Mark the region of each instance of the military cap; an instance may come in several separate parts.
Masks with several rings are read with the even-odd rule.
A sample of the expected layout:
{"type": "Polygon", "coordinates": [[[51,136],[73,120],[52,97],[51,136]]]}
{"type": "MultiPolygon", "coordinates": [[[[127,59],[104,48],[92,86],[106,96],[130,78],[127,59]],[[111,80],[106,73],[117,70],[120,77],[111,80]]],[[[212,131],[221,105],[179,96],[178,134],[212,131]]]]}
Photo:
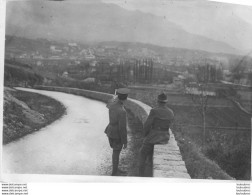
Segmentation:
{"type": "Polygon", "coordinates": [[[162,93],[158,95],[158,101],[160,102],[164,102],[164,103],[168,101],[167,96],[163,91],[162,93]]]}
{"type": "Polygon", "coordinates": [[[127,95],[131,92],[130,91],[128,88],[121,88],[117,89],[116,93],[118,94],[127,95]]]}

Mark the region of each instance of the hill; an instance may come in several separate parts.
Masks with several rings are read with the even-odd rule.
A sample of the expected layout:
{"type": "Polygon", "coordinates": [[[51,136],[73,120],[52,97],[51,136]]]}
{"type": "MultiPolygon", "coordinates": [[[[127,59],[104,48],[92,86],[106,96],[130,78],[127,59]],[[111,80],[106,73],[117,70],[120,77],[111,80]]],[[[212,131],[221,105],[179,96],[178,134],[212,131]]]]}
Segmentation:
{"type": "Polygon", "coordinates": [[[176,24],[188,32],[196,35],[200,35],[214,40],[223,42],[227,43],[231,46],[247,53],[252,49],[252,42],[250,41],[252,37],[252,7],[248,6],[235,4],[218,2],[214,1],[154,1],[146,0],[138,2],[139,1],[129,0],[125,4],[124,1],[102,0],[109,3],[112,2],[126,9],[131,10],[138,10],[147,13],[151,13],[161,17],[176,24]]]}
{"type": "Polygon", "coordinates": [[[130,11],[122,8],[114,4],[107,4],[99,1],[84,3],[40,1],[28,1],[16,2],[7,2],[7,11],[6,34],[19,36],[29,38],[44,38],[52,40],[70,40],[84,43],[96,41],[107,41],[134,42],[146,43],[169,47],[183,48],[208,51],[213,52],[231,53],[236,54],[241,52],[226,43],[214,40],[201,35],[197,35],[186,31],[179,25],[171,21],[166,20],[161,17],[138,11],[130,11]]]}
{"type": "Polygon", "coordinates": [[[32,86],[36,84],[41,84],[43,81],[43,77],[35,72],[32,68],[32,67],[26,64],[23,64],[19,62],[10,60],[5,60],[4,75],[4,85],[7,86],[26,86],[24,87],[32,86]]]}
{"type": "MultiPolygon", "coordinates": [[[[96,54],[96,50],[102,49],[109,50],[109,49],[113,50],[113,53],[118,53],[113,56],[109,56],[107,57],[128,58],[142,58],[149,57],[147,58],[158,57],[165,64],[170,64],[167,62],[174,61],[183,61],[184,64],[189,64],[198,62],[207,59],[211,59],[222,63],[222,65],[227,66],[232,65],[232,63],[237,62],[243,58],[243,56],[231,54],[209,52],[201,50],[195,50],[182,48],[168,47],[164,47],[152,44],[136,42],[105,41],[99,42],[95,41],[87,43],[84,44],[78,43],[80,50],[92,48],[96,54]]],[[[45,39],[33,39],[6,35],[6,54],[11,53],[18,55],[31,53],[37,52],[46,58],[56,54],[51,53],[50,48],[51,45],[57,46],[59,48],[63,49],[64,47],[68,47],[68,42],[62,41],[52,41],[45,39]]],[[[71,55],[70,55],[65,59],[69,59],[71,55]]],[[[104,53],[105,57],[107,55],[104,53]]]]}
{"type": "Polygon", "coordinates": [[[49,97],[40,95],[35,93],[31,93],[17,90],[9,87],[4,87],[4,107],[3,120],[4,124],[3,125],[3,144],[6,144],[10,142],[20,138],[26,135],[34,132],[51,123],[59,118],[63,115],[65,111],[65,107],[59,102],[49,97]]]}

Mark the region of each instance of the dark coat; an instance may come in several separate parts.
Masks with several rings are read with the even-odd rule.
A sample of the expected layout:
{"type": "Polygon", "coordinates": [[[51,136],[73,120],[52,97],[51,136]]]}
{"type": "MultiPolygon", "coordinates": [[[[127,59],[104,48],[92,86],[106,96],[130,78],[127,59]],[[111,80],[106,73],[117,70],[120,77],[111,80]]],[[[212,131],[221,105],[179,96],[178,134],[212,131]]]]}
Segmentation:
{"type": "Polygon", "coordinates": [[[159,106],[152,109],[151,110],[149,115],[147,119],[144,124],[144,134],[145,138],[144,139],[144,143],[159,144],[164,144],[168,143],[169,137],[169,130],[170,126],[173,121],[174,117],[174,114],[172,110],[165,105],[159,105],[159,106]]]}
{"type": "Polygon", "coordinates": [[[114,102],[106,104],[109,109],[109,123],[105,130],[105,132],[109,138],[118,139],[120,139],[122,144],[127,144],[127,119],[126,110],[125,110],[122,102],[117,100],[114,101],[114,102]]]}

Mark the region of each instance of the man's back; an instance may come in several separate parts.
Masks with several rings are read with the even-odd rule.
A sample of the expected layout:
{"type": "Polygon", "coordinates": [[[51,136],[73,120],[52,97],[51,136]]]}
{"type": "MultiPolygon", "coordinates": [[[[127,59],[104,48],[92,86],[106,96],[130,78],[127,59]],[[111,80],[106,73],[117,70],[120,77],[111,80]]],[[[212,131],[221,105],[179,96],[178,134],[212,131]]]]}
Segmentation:
{"type": "Polygon", "coordinates": [[[169,128],[170,123],[173,121],[174,115],[172,110],[166,106],[164,105],[160,105],[156,107],[152,109],[151,109],[150,113],[144,125],[144,128],[146,133],[152,130],[156,130],[161,129],[166,130],[164,129],[168,130],[169,128]]]}
{"type": "Polygon", "coordinates": [[[173,111],[169,108],[166,105],[168,101],[167,95],[163,92],[158,96],[157,100],[158,106],[152,109],[151,110],[149,114],[147,119],[144,124],[144,138],[142,146],[140,150],[139,174],[140,176],[144,176],[145,166],[145,162],[148,156],[152,157],[153,153],[154,145],[157,144],[167,144],[169,140],[170,135],[169,134],[169,129],[174,117],[173,111]]]}
{"type": "Polygon", "coordinates": [[[169,129],[171,122],[173,121],[174,115],[172,110],[166,106],[157,106],[159,107],[155,107],[152,112],[153,112],[153,120],[152,129],[169,129]]]}
{"type": "Polygon", "coordinates": [[[110,103],[106,106],[109,108],[109,124],[106,129],[105,132],[109,138],[121,139],[121,141],[124,145],[125,144],[127,143],[127,139],[126,118],[126,111],[123,106],[123,105],[120,101],[117,101],[110,103]]]}
{"type": "Polygon", "coordinates": [[[123,104],[119,103],[121,102],[116,101],[116,102],[111,103],[109,107],[108,105],[109,111],[109,120],[111,125],[115,125],[118,124],[119,118],[121,114],[126,113],[125,108],[124,110],[123,104]]]}

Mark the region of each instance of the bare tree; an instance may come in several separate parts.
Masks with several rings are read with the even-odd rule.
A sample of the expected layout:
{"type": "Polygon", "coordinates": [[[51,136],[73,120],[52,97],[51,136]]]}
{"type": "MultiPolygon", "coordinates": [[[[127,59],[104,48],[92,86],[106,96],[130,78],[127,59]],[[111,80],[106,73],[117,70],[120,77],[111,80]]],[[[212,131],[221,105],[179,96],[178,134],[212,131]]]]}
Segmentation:
{"type": "Polygon", "coordinates": [[[195,107],[200,115],[201,115],[203,128],[203,138],[202,136],[203,144],[203,148],[205,147],[206,135],[206,117],[208,102],[209,98],[207,88],[207,83],[198,83],[198,84],[197,88],[191,88],[189,93],[193,102],[195,107]]]}

